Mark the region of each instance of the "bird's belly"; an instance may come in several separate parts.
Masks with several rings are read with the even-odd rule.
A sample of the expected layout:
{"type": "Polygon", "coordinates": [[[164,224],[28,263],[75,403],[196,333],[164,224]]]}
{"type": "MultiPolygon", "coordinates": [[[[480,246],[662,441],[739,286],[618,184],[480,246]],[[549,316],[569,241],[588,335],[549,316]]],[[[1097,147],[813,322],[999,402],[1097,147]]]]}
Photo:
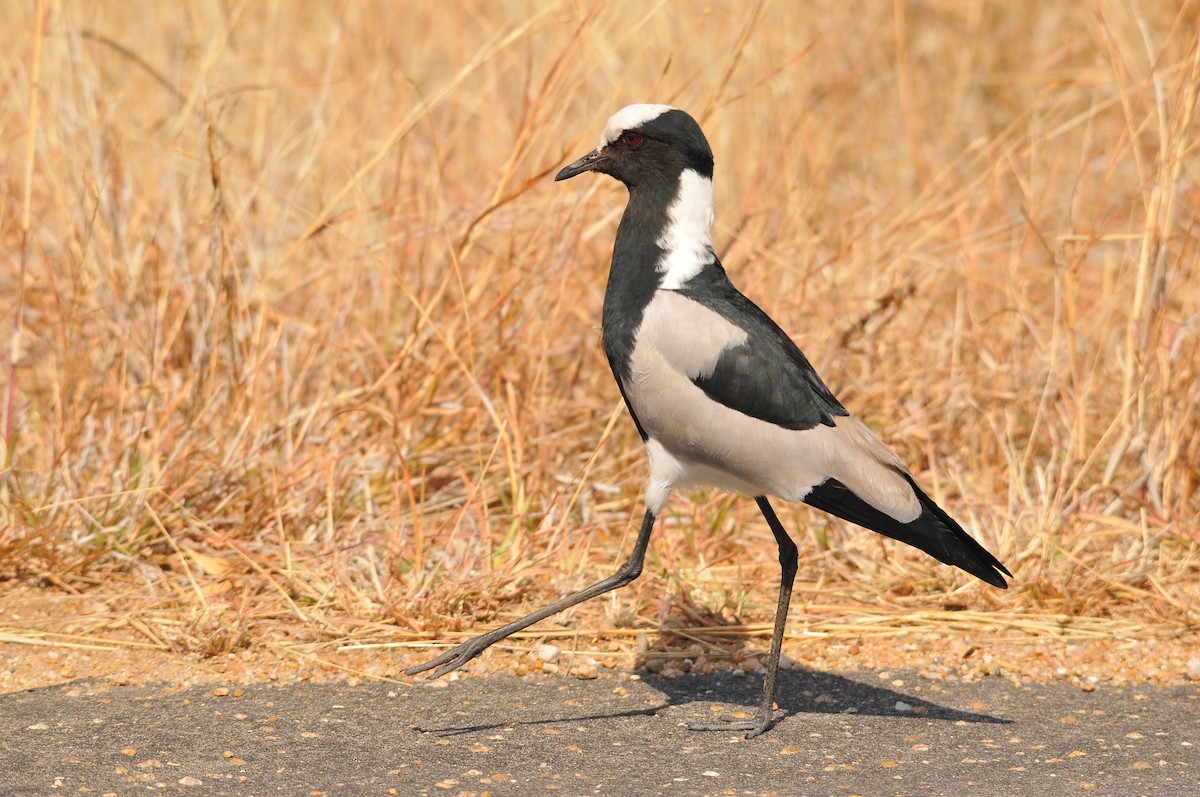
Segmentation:
{"type": "Polygon", "coordinates": [[[816,487],[833,478],[870,505],[901,522],[910,522],[921,514],[920,502],[904,477],[903,465],[878,458],[872,448],[856,441],[870,432],[850,416],[837,417],[833,426],[819,425],[803,430],[786,429],[745,414],[714,401],[687,378],[666,378],[661,372],[630,392],[630,403],[646,433],[650,467],[646,500],[657,515],[674,487],[712,486],[751,496],[773,496],[792,501],[803,500],[816,487]]]}
{"type": "Polygon", "coordinates": [[[634,355],[629,383],[624,386],[630,405],[649,438],[676,462],[669,465],[656,462],[652,450],[651,479],[656,479],[656,469],[674,485],[711,485],[751,495],[774,495],[790,500],[799,500],[830,474],[831,427],[820,426],[809,430],[788,430],[734,410],[714,400],[652,348],[642,346],[634,355]]]}

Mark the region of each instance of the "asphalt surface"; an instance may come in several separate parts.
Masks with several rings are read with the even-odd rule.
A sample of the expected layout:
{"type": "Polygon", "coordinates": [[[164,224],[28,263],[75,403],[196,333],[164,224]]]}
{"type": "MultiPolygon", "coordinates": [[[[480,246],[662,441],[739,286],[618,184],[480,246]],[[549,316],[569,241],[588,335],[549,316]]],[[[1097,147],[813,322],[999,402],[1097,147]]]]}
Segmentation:
{"type": "Polygon", "coordinates": [[[689,731],[684,722],[713,717],[715,708],[755,702],[760,680],[723,673],[629,680],[608,674],[588,682],[565,676],[494,676],[408,685],[379,683],[176,689],[115,687],[83,681],[41,690],[0,695],[0,795],[267,794],[530,795],[869,795],[1100,795],[1200,795],[1200,691],[1193,685],[1116,688],[1099,683],[1091,693],[1065,683],[1020,686],[998,676],[971,683],[925,681],[910,672],[830,674],[795,669],[781,673],[779,704],[788,714],[766,735],[747,741],[732,733],[689,731]]]}

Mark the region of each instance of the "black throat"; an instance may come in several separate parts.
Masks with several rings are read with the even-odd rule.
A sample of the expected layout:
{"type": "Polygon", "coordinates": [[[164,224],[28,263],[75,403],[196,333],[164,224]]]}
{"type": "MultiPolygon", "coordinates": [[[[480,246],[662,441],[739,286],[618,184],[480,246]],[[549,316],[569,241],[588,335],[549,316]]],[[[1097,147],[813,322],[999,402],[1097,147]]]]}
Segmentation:
{"type": "Polygon", "coordinates": [[[641,184],[630,190],[629,200],[617,232],[603,305],[602,332],[604,349],[615,377],[621,386],[629,378],[629,364],[636,332],[641,323],[645,309],[662,283],[664,276],[657,268],[665,252],[659,242],[669,221],[668,210],[676,198],[680,185],[677,177],[674,182],[659,180],[641,184]]]}

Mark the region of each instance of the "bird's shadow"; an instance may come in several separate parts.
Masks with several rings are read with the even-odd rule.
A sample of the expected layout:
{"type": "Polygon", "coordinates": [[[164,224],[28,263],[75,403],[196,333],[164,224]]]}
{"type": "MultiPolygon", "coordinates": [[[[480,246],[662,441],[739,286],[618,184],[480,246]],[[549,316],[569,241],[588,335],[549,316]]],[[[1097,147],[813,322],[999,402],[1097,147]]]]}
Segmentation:
{"type": "MultiPolygon", "coordinates": [[[[777,715],[785,721],[787,716],[799,714],[859,715],[891,717],[901,720],[917,719],[984,724],[1012,724],[1012,720],[977,712],[960,710],[888,688],[860,682],[840,675],[797,668],[779,672],[775,697],[777,715]]],[[[728,671],[664,677],[643,671],[640,681],[666,698],[660,705],[646,709],[602,711],[551,717],[536,716],[537,710],[529,706],[521,710],[525,716],[513,715],[503,722],[437,727],[409,726],[415,731],[443,736],[455,736],[513,726],[550,726],[560,723],[576,723],[658,715],[674,707],[695,703],[715,703],[729,709],[743,708],[749,713],[755,709],[761,696],[762,677],[737,676],[728,671]]],[[[578,683],[573,689],[589,689],[602,682],[578,683]]],[[[550,689],[555,679],[548,679],[546,686],[550,689]]],[[[709,714],[702,718],[698,713],[693,719],[708,719],[709,714]]]]}
{"type": "Polygon", "coordinates": [[[661,711],[662,707],[609,712],[600,712],[588,714],[575,714],[550,718],[524,719],[514,718],[508,721],[441,727],[426,727],[416,724],[410,725],[409,729],[417,733],[428,733],[443,737],[449,737],[519,726],[550,726],[561,724],[638,717],[653,717],[661,711]]]}
{"type": "MultiPolygon", "coordinates": [[[[1010,720],[976,712],[960,710],[887,688],[857,681],[840,675],[800,668],[779,671],[774,699],[779,711],[788,714],[850,714],[972,723],[1011,724],[1010,720]]],[[[645,682],[666,694],[669,705],[703,701],[730,707],[743,707],[752,712],[761,698],[762,678],[736,676],[724,670],[706,675],[670,678],[644,677],[645,682]]]]}

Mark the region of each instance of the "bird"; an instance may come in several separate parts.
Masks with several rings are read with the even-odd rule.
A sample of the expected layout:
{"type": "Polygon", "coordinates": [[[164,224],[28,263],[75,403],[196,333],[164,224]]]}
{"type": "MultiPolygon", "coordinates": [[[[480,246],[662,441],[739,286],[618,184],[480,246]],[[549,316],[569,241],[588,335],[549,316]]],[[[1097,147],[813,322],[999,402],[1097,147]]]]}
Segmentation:
{"type": "Polygon", "coordinates": [[[598,147],[558,171],[555,182],[592,172],[611,176],[628,188],[628,200],[616,234],[602,309],[601,343],[624,403],[644,444],[649,466],[641,527],[629,557],[610,576],[526,616],[468,640],[432,660],[405,670],[408,676],[431,670],[434,679],[461,667],[495,642],[561,611],[632,582],[640,575],[653,528],[673,490],[707,485],[753,498],[777,542],[781,575],[772,639],[760,700],[753,714],[724,714],[716,722],[688,724],[691,729],[745,731],[748,739],[763,733],[777,722],[774,699],[782,642],[798,559],[798,549],[778,518],[768,498],[802,502],[847,521],[915,547],[1000,589],[1013,574],[924,492],[902,460],[840,403],[789,335],[733,285],[712,247],[714,154],[698,123],[686,111],[664,104],[632,104],[607,119],[598,147]]]}

